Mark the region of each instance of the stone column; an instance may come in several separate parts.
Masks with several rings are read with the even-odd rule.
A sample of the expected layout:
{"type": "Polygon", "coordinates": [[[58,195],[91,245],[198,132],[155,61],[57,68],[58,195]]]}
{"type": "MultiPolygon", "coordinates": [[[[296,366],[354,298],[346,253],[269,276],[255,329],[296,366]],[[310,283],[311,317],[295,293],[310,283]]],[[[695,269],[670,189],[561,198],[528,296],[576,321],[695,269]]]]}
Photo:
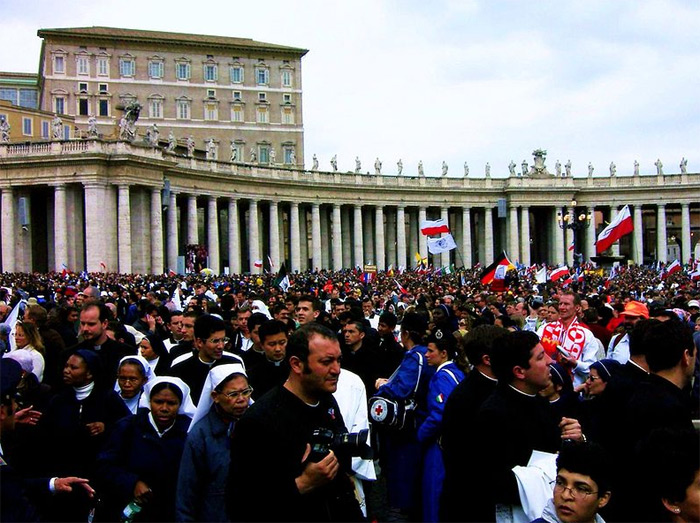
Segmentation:
{"type": "MultiPolygon", "coordinates": [[[[620,249],[619,240],[612,244],[611,252],[613,256],[620,256],[620,249]]],[[[610,222],[612,223],[617,217],[619,213],[619,210],[617,206],[613,206],[611,209],[611,213],[610,222]]],[[[616,264],[619,262],[615,262],[616,264]]]]}
{"type": "Polygon", "coordinates": [[[643,233],[642,210],[641,204],[634,204],[634,215],[633,219],[634,225],[634,261],[639,265],[643,264],[643,233]]]}
{"type": "Polygon", "coordinates": [[[332,205],[332,268],[336,271],[342,269],[342,235],[341,212],[341,207],[338,203],[332,205]]]}
{"type": "Polygon", "coordinates": [[[187,221],[187,245],[199,244],[198,235],[198,224],[197,201],[196,195],[189,195],[188,198],[187,221]]]}
{"type": "Polygon", "coordinates": [[[320,230],[321,252],[321,269],[329,269],[331,265],[330,240],[331,230],[329,223],[330,219],[329,220],[328,210],[325,205],[324,208],[320,210],[320,230]]]}
{"type": "Polygon", "coordinates": [[[427,236],[423,235],[420,230],[422,225],[427,219],[427,211],[426,207],[421,206],[419,209],[418,225],[419,247],[419,252],[422,259],[426,259],[428,255],[427,242],[427,236]]]}
{"type": "Polygon", "coordinates": [[[485,226],[484,237],[485,250],[484,257],[484,265],[489,266],[494,260],[494,238],[493,215],[493,208],[488,206],[484,208],[485,218],[484,222],[485,226]]]}
{"type": "Polygon", "coordinates": [[[258,208],[258,201],[254,199],[249,200],[248,220],[249,222],[248,226],[249,233],[248,238],[249,266],[250,273],[261,273],[261,268],[255,267],[254,263],[260,259],[259,248],[259,231],[258,208]]]}
{"type": "Polygon", "coordinates": [[[521,263],[526,266],[530,266],[531,264],[530,228],[529,211],[529,207],[523,206],[521,210],[520,246],[521,256],[521,263]]]}
{"type": "MultiPolygon", "coordinates": [[[[569,267],[573,267],[574,254],[577,249],[580,251],[581,250],[580,246],[575,245],[573,251],[571,247],[574,243],[575,231],[567,228],[565,231],[565,247],[566,249],[565,254],[566,262],[569,267]]],[[[571,207],[567,207],[566,211],[568,216],[575,221],[577,221],[576,210],[571,207]]]]}
{"type": "Polygon", "coordinates": [[[167,269],[177,272],[177,263],[179,243],[179,239],[177,198],[177,194],[171,191],[170,196],[167,213],[167,257],[167,269]]]}
{"type": "Polygon", "coordinates": [[[164,262],[163,255],[164,251],[163,246],[162,202],[160,188],[151,188],[151,195],[150,223],[151,229],[151,263],[150,268],[152,274],[163,274],[164,262]]]}
{"type": "Polygon", "coordinates": [[[220,261],[218,213],[217,196],[208,196],[207,203],[207,236],[208,242],[209,268],[217,275],[221,273],[220,261]]]}
{"type": "Polygon", "coordinates": [[[232,274],[237,274],[241,273],[241,258],[240,253],[241,249],[240,240],[240,232],[239,219],[238,202],[237,198],[230,197],[228,204],[228,238],[229,260],[229,269],[232,274]]]}
{"type": "Polygon", "coordinates": [[[665,263],[667,262],[667,240],[666,217],[665,204],[657,204],[657,211],[657,261],[665,263]]]}
{"type": "Polygon", "coordinates": [[[523,263],[522,257],[519,254],[519,247],[520,237],[518,223],[518,208],[512,204],[509,208],[509,254],[509,259],[523,263]]]}
{"type": "MultiPolygon", "coordinates": [[[[556,212],[554,217],[555,247],[555,265],[567,263],[567,258],[565,252],[565,243],[565,232],[559,225],[557,219],[557,213],[561,211],[561,207],[557,207],[556,212]]],[[[566,248],[569,248],[567,243],[566,248]]]]}
{"type": "MultiPolygon", "coordinates": [[[[442,267],[446,267],[450,265],[450,250],[441,254],[441,259],[440,263],[442,267]]],[[[441,207],[441,219],[443,220],[448,224],[448,228],[450,227],[449,220],[449,207],[441,207]]],[[[441,236],[445,236],[442,233],[441,236]]]]}
{"type": "Polygon", "coordinates": [[[690,215],[689,204],[687,203],[681,203],[681,217],[682,259],[680,260],[682,264],[687,264],[692,256],[691,233],[690,215]]]}
{"type": "Polygon", "coordinates": [[[386,257],[386,267],[393,266],[396,270],[397,262],[397,243],[396,238],[397,234],[396,217],[396,213],[391,209],[386,211],[385,233],[386,257]]]}
{"type": "Polygon", "coordinates": [[[64,264],[68,268],[68,232],[67,213],[66,186],[63,184],[57,184],[54,188],[54,270],[61,273],[64,264]]]}
{"type": "Polygon", "coordinates": [[[131,218],[130,195],[130,189],[129,185],[121,184],[118,187],[118,264],[120,273],[132,273],[131,240],[131,218]]]}
{"type": "Polygon", "coordinates": [[[308,251],[309,247],[308,242],[308,216],[307,205],[300,209],[300,232],[301,264],[301,270],[307,270],[309,267],[309,255],[308,251]]]}
{"type": "Polygon", "coordinates": [[[341,208],[341,228],[342,250],[342,267],[347,268],[353,268],[352,255],[352,237],[350,225],[350,208],[347,206],[341,208]]]}
{"type": "Polygon", "coordinates": [[[375,209],[375,239],[376,265],[378,271],[385,270],[386,267],[385,256],[384,217],[382,205],[377,205],[375,209]]]}
{"type": "Polygon", "coordinates": [[[466,207],[462,207],[462,254],[464,266],[467,268],[471,268],[473,264],[472,255],[471,219],[471,215],[470,208],[466,207]]]}
{"type": "Polygon", "coordinates": [[[415,253],[419,252],[418,226],[417,209],[411,209],[407,211],[408,219],[408,234],[407,263],[406,267],[414,267],[418,264],[415,258],[415,253]]]}
{"type": "Polygon", "coordinates": [[[362,267],[364,263],[363,234],[363,226],[362,205],[354,205],[354,217],[353,221],[354,231],[354,258],[353,267],[362,267]]]}
{"type": "Polygon", "coordinates": [[[321,253],[321,235],[320,212],[320,203],[312,203],[312,271],[323,268],[321,266],[322,262],[321,253]]]}
{"type": "Polygon", "coordinates": [[[589,226],[585,229],[586,237],[586,248],[583,263],[589,262],[591,257],[596,256],[595,248],[596,234],[596,226],[595,219],[596,221],[595,204],[586,210],[591,213],[591,221],[589,226]]]}
{"type": "Polygon", "coordinates": [[[89,183],[84,185],[85,217],[86,263],[86,270],[89,272],[103,272],[104,268],[100,265],[104,257],[106,243],[106,239],[104,234],[102,214],[105,206],[105,185],[101,183],[89,183]]]}
{"type": "Polygon", "coordinates": [[[299,206],[298,202],[291,202],[290,207],[290,241],[291,263],[291,270],[292,272],[301,270],[301,251],[299,206]]]}
{"type": "Polygon", "coordinates": [[[7,187],[2,189],[2,217],[0,225],[2,228],[2,270],[5,272],[15,272],[15,240],[18,233],[15,229],[16,228],[15,215],[15,205],[14,192],[12,187],[7,187]]]}
{"type": "Polygon", "coordinates": [[[269,248],[270,256],[274,265],[272,272],[275,272],[279,270],[281,264],[280,255],[280,243],[279,210],[279,202],[275,200],[271,200],[269,204],[270,236],[270,244],[269,248]]]}
{"type": "Polygon", "coordinates": [[[397,269],[400,267],[408,267],[407,260],[406,230],[405,210],[405,206],[399,204],[397,211],[397,220],[396,224],[397,228],[397,269]]]}
{"type": "Polygon", "coordinates": [[[369,209],[363,213],[363,238],[365,262],[376,264],[376,260],[374,244],[373,227],[373,219],[371,209],[369,209]]]}

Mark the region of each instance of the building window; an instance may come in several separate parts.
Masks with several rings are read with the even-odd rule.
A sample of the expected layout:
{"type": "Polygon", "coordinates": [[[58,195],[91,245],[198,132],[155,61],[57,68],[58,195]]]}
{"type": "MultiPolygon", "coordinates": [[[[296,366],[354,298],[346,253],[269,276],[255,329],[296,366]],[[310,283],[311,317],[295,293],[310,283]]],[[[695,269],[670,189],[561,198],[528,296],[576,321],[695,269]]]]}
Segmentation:
{"type": "Polygon", "coordinates": [[[237,162],[241,162],[243,161],[243,157],[244,147],[242,143],[234,143],[231,152],[233,157],[233,152],[235,149],[235,157],[237,162]]]}
{"type": "Polygon", "coordinates": [[[63,127],[63,131],[64,139],[66,140],[70,140],[70,126],[68,125],[64,125],[63,127]]]}
{"type": "Polygon", "coordinates": [[[120,58],[120,76],[125,77],[133,77],[135,73],[135,61],[131,58],[120,58]]]}
{"type": "Polygon", "coordinates": [[[89,114],[89,102],[87,98],[82,98],[78,99],[78,115],[83,116],[88,116],[89,114]]]}
{"type": "Polygon", "coordinates": [[[294,111],[290,108],[286,108],[286,107],[282,109],[282,117],[281,119],[283,124],[293,124],[295,123],[294,118],[294,111]]]}
{"type": "Polygon", "coordinates": [[[183,62],[178,62],[176,65],[176,75],[178,80],[190,80],[190,74],[191,68],[189,63],[183,62]]]}
{"type": "Polygon", "coordinates": [[[177,100],[177,119],[190,119],[191,112],[190,107],[191,105],[189,100],[177,100]]]}
{"type": "Polygon", "coordinates": [[[207,98],[212,99],[216,99],[216,90],[214,89],[207,89],[207,98]]]}
{"type": "Polygon", "coordinates": [[[205,81],[212,82],[218,80],[218,66],[215,64],[204,64],[204,77],[205,81]]]}
{"type": "Polygon", "coordinates": [[[258,149],[259,150],[258,159],[259,163],[267,164],[270,160],[269,155],[270,150],[268,145],[260,145],[258,149]]]}
{"type": "Polygon", "coordinates": [[[163,100],[159,98],[154,98],[149,100],[149,118],[163,118],[163,100]]]}
{"type": "Polygon", "coordinates": [[[256,67],[256,80],[258,85],[269,85],[269,70],[265,67],[256,67]]]}
{"type": "Polygon", "coordinates": [[[218,103],[204,103],[204,120],[218,120],[218,103]]]}
{"type": "Polygon", "coordinates": [[[18,103],[18,93],[17,89],[11,88],[2,88],[0,91],[0,100],[8,101],[15,105],[19,104],[18,103]]]}
{"type": "Polygon", "coordinates": [[[257,123],[268,123],[268,112],[267,107],[258,107],[256,111],[256,119],[257,123]]]}
{"type": "Polygon", "coordinates": [[[97,63],[97,68],[98,76],[108,76],[109,74],[109,62],[108,58],[98,58],[97,63]]]}
{"type": "Polygon", "coordinates": [[[163,78],[164,72],[164,65],[162,61],[159,60],[149,61],[149,77],[152,79],[159,79],[163,78]]]}
{"type": "Polygon", "coordinates": [[[79,84],[78,91],[81,93],[87,93],[88,91],[88,83],[86,82],[80,82],[79,84]]]}
{"type": "Polygon", "coordinates": [[[107,93],[108,93],[108,84],[104,83],[100,83],[99,85],[98,83],[98,90],[100,94],[107,93]]]}
{"type": "Polygon", "coordinates": [[[242,99],[242,95],[241,91],[233,91],[233,100],[236,101],[241,101],[242,99]]]}
{"type": "Polygon", "coordinates": [[[290,164],[294,163],[292,158],[294,151],[294,147],[290,146],[288,146],[284,148],[284,163],[286,164],[290,164]]]}
{"type": "Polygon", "coordinates": [[[65,57],[62,55],[55,55],[53,61],[53,74],[65,74],[65,57]]]}
{"type": "Polygon", "coordinates": [[[238,105],[232,107],[231,112],[231,121],[234,122],[244,122],[244,114],[243,107],[238,105]]]}
{"type": "Polygon", "coordinates": [[[47,121],[42,121],[41,124],[41,137],[45,139],[49,139],[49,122],[47,121]]]}
{"type": "Polygon", "coordinates": [[[54,112],[60,115],[65,114],[65,98],[60,96],[55,98],[54,103],[54,112]]]}
{"type": "Polygon", "coordinates": [[[262,92],[258,93],[258,101],[261,102],[266,102],[267,100],[266,93],[262,92]]]}
{"type": "Polygon", "coordinates": [[[231,83],[243,83],[244,79],[244,68],[241,66],[232,66],[230,69],[230,77],[231,83]]]}
{"type": "Polygon", "coordinates": [[[292,102],[292,95],[290,94],[283,94],[283,103],[286,104],[291,104],[292,102]]]}
{"type": "Polygon", "coordinates": [[[77,75],[89,75],[89,58],[86,56],[77,56],[77,75]]]}
{"type": "Polygon", "coordinates": [[[32,136],[32,119],[30,118],[25,118],[27,117],[23,118],[22,123],[23,135],[28,136],[32,136]]]}
{"type": "Polygon", "coordinates": [[[98,112],[99,116],[104,117],[108,117],[110,112],[110,103],[108,99],[100,99],[98,102],[98,112]]]}
{"type": "Polygon", "coordinates": [[[292,87],[292,71],[288,70],[283,70],[281,74],[282,83],[282,87],[292,87]]]}

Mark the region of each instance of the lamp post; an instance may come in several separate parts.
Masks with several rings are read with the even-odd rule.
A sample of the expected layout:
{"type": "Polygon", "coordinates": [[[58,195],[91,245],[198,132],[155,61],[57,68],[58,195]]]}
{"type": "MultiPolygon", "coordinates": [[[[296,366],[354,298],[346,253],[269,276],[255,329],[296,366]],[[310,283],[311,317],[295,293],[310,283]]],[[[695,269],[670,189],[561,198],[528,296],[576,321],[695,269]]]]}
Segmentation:
{"type": "Polygon", "coordinates": [[[592,219],[592,212],[576,214],[577,201],[572,198],[570,205],[570,212],[563,214],[560,209],[557,213],[557,222],[559,227],[563,230],[570,229],[573,233],[574,268],[578,266],[578,261],[576,247],[576,237],[577,231],[586,229],[590,226],[592,219]]]}

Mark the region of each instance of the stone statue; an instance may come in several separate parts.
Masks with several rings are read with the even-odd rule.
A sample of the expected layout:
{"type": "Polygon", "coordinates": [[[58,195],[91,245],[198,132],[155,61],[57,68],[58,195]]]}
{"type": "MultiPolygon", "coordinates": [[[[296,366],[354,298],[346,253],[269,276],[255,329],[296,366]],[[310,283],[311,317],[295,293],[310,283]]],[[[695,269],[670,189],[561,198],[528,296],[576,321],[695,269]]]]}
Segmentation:
{"type": "Polygon", "coordinates": [[[382,163],[378,157],[377,157],[374,164],[375,174],[376,175],[381,175],[382,163]]]}
{"type": "Polygon", "coordinates": [[[557,177],[561,177],[562,175],[562,166],[559,160],[557,160],[555,164],[555,173],[557,177]]]}
{"type": "Polygon", "coordinates": [[[190,135],[187,139],[186,145],[187,149],[187,156],[191,158],[194,157],[195,146],[195,142],[192,135],[190,135]]]}
{"type": "Polygon", "coordinates": [[[296,153],[295,155],[295,150],[292,149],[290,152],[290,162],[292,165],[296,165],[297,164],[296,153]]]}
{"type": "Polygon", "coordinates": [[[319,164],[318,159],[316,154],[314,154],[312,160],[312,169],[313,171],[317,171],[319,168],[319,164]]]}
{"type": "Polygon", "coordinates": [[[10,139],[10,133],[11,127],[3,114],[0,118],[0,143],[9,143],[10,139]]]}
{"type": "Polygon", "coordinates": [[[423,163],[421,159],[418,164],[418,175],[420,176],[424,176],[424,172],[423,163]]]}
{"type": "Polygon", "coordinates": [[[397,171],[398,175],[402,175],[403,168],[403,164],[401,159],[399,159],[397,163],[397,171]]]}
{"type": "Polygon", "coordinates": [[[657,175],[662,175],[664,174],[663,169],[663,164],[660,159],[656,159],[658,160],[653,164],[656,166],[657,170],[657,175]]]}
{"type": "Polygon", "coordinates": [[[136,138],[136,131],[135,124],[139,117],[142,108],[141,104],[134,100],[133,100],[124,108],[124,114],[120,121],[119,128],[120,126],[119,137],[121,140],[132,141],[136,138]]]}
{"type": "Polygon", "coordinates": [[[489,163],[487,162],[485,166],[485,176],[486,178],[490,178],[491,172],[491,167],[489,163]]]}
{"type": "Polygon", "coordinates": [[[616,176],[616,165],[613,160],[613,162],[611,162],[609,168],[611,178],[616,176]]]}
{"type": "Polygon", "coordinates": [[[270,150],[269,155],[269,164],[274,166],[276,163],[276,153],[274,148],[273,146],[270,150]]]}
{"type": "Polygon", "coordinates": [[[216,150],[216,145],[213,138],[210,138],[206,143],[205,156],[207,160],[215,160],[217,159],[216,150]]]}
{"type": "Polygon", "coordinates": [[[688,160],[684,157],[683,157],[680,163],[680,170],[681,174],[687,174],[687,168],[688,160]]]}
{"type": "Polygon", "coordinates": [[[52,121],[52,140],[63,140],[63,124],[62,119],[57,115],[52,121]]]}
{"type": "Polygon", "coordinates": [[[464,177],[468,177],[469,175],[469,167],[467,162],[465,160],[464,167],[464,177]]]}
{"type": "Polygon", "coordinates": [[[250,152],[250,163],[256,163],[257,161],[257,155],[256,151],[254,147],[251,147],[250,152]]]}
{"type": "Polygon", "coordinates": [[[88,138],[97,138],[98,136],[97,121],[96,116],[92,115],[88,118],[88,125],[87,134],[88,138]]]}
{"type": "Polygon", "coordinates": [[[334,154],[330,161],[333,172],[337,172],[338,168],[337,167],[337,154],[334,154]]]}
{"type": "Polygon", "coordinates": [[[639,176],[640,171],[639,170],[639,163],[635,158],[634,163],[634,168],[633,172],[634,176],[639,176]]]}
{"type": "Polygon", "coordinates": [[[442,170],[442,175],[443,177],[447,175],[448,171],[448,166],[444,160],[443,159],[442,165],[441,172],[442,170]]]}
{"type": "Polygon", "coordinates": [[[159,144],[159,136],[160,132],[156,123],[154,123],[151,128],[150,144],[156,148],[159,144]]]}
{"type": "Polygon", "coordinates": [[[361,162],[358,155],[355,160],[355,173],[357,174],[361,172],[361,162]]]}
{"type": "Polygon", "coordinates": [[[511,177],[515,177],[516,175],[516,170],[515,172],[516,166],[516,165],[512,159],[508,166],[509,172],[511,177]]]}
{"type": "Polygon", "coordinates": [[[565,171],[566,177],[571,177],[571,163],[570,158],[565,165],[565,171]]]}
{"type": "Polygon", "coordinates": [[[529,169],[528,164],[526,160],[523,160],[522,165],[521,163],[522,172],[522,176],[527,176],[529,173],[529,169]]]}
{"type": "Polygon", "coordinates": [[[594,167],[591,162],[589,162],[588,167],[588,177],[593,177],[594,167]]]}
{"type": "Polygon", "coordinates": [[[173,153],[177,145],[177,142],[174,134],[172,130],[169,132],[168,139],[168,144],[166,148],[166,152],[168,152],[173,153]]]}
{"type": "Polygon", "coordinates": [[[238,148],[235,142],[231,140],[230,147],[230,162],[233,163],[237,163],[238,161],[238,148]]]}

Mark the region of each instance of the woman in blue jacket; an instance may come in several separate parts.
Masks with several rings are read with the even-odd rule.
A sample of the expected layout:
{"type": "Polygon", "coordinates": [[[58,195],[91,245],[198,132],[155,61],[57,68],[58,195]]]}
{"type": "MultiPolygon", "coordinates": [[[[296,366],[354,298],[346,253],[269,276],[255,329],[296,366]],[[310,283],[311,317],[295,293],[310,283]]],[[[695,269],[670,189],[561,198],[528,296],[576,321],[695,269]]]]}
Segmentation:
{"type": "Polygon", "coordinates": [[[175,521],[175,500],[178,471],[187,433],[194,407],[189,396],[189,387],[177,377],[159,377],[148,383],[141,399],[141,406],[136,415],[122,419],[115,427],[107,444],[98,457],[98,473],[103,501],[101,520],[118,521],[124,508],[132,502],[136,502],[138,513],[132,518],[136,521],[175,521]]]}
{"type": "Polygon", "coordinates": [[[427,396],[428,413],[427,417],[418,428],[417,439],[423,446],[423,473],[422,486],[423,508],[423,521],[430,522],[438,522],[439,502],[445,473],[442,454],[439,444],[442,426],[442,418],[445,404],[449,396],[455,388],[464,378],[464,374],[454,361],[457,357],[457,341],[451,331],[438,328],[431,333],[427,340],[426,360],[430,367],[437,369],[431,379],[427,396]]]}

